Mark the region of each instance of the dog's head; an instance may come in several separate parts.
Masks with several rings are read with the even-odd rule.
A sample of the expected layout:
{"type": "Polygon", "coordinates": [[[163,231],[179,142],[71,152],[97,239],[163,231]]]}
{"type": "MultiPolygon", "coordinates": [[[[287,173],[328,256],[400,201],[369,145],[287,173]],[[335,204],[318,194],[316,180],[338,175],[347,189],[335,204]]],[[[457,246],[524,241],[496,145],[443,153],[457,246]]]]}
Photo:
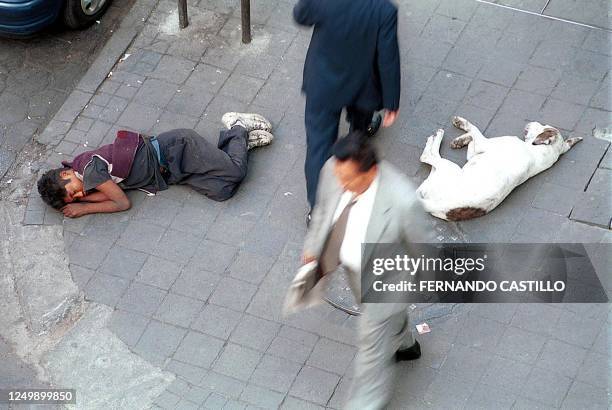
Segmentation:
{"type": "Polygon", "coordinates": [[[525,127],[524,133],[525,135],[525,141],[529,142],[533,145],[553,145],[563,142],[563,138],[559,130],[554,127],[547,125],[543,125],[538,122],[529,122],[525,127]]]}
{"type": "Polygon", "coordinates": [[[583,137],[574,137],[564,140],[560,132],[557,128],[547,125],[543,125],[538,122],[530,122],[525,127],[524,134],[525,132],[525,141],[533,145],[545,145],[553,147],[560,155],[566,152],[577,143],[581,141],[583,137]]]}

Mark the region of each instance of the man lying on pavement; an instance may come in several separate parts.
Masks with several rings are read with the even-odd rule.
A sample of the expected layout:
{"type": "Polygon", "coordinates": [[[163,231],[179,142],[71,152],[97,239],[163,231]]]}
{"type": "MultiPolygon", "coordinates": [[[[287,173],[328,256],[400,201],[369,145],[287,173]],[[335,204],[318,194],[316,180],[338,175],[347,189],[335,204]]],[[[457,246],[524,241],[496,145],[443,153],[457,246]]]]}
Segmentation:
{"type": "Polygon", "coordinates": [[[222,202],[233,196],[247,172],[248,152],[252,148],[269,144],[273,139],[270,122],[260,115],[229,112],[222,116],[222,122],[228,129],[220,132],[217,148],[193,130],[185,129],[176,129],[151,137],[128,131],[119,131],[114,143],[78,155],[70,162],[61,162],[64,167],[47,171],[38,181],[38,190],[45,203],[61,211],[68,217],[78,217],[86,214],[119,212],[130,209],[131,203],[123,190],[138,189],[153,193],[165,189],[172,184],[185,184],[211,199],[222,202]]]}

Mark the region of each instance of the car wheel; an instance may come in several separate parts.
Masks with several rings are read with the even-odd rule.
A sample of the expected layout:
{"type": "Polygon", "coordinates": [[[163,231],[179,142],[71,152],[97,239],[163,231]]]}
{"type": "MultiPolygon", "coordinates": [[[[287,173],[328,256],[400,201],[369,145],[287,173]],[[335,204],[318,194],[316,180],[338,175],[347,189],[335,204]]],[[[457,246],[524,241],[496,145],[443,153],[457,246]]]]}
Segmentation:
{"type": "Polygon", "coordinates": [[[66,0],[63,15],[63,22],[69,27],[73,29],[79,29],[87,27],[92,24],[102,16],[109,6],[112,0],[66,0]]]}

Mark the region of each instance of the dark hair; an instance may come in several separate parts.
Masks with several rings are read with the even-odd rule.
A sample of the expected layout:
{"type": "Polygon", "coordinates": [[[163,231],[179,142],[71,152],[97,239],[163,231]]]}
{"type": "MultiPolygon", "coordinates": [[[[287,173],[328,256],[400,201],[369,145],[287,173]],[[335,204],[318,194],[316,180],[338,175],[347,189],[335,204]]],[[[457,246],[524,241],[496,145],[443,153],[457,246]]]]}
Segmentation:
{"type": "Polygon", "coordinates": [[[59,173],[70,168],[58,168],[47,171],[38,181],[37,184],[38,191],[43,201],[49,205],[56,209],[62,208],[65,204],[64,198],[68,195],[65,186],[69,181],[69,179],[63,179],[59,173]]]}
{"type": "Polygon", "coordinates": [[[352,160],[358,163],[360,172],[366,172],[379,162],[378,156],[375,148],[367,135],[364,131],[353,131],[344,137],[339,139],[334,145],[332,149],[333,155],[337,160],[341,161],[352,160]]]}

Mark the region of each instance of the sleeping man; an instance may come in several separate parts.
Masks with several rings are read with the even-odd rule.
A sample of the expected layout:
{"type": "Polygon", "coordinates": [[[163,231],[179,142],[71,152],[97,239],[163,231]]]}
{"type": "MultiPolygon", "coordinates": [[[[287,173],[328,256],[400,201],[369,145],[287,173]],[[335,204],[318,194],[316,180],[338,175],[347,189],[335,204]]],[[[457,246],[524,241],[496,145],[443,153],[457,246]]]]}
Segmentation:
{"type": "Polygon", "coordinates": [[[260,115],[229,112],[221,118],[227,129],[221,132],[216,147],[194,131],[187,129],[175,129],[151,137],[128,131],[119,131],[114,142],[96,149],[79,154],[70,162],[62,162],[63,167],[47,171],[38,181],[38,190],[44,202],[63,213],[66,217],[78,217],[86,214],[119,212],[130,209],[131,203],[123,190],[138,189],[150,192],[165,190],[170,184],[187,184],[198,192],[216,201],[224,201],[233,196],[247,172],[248,151],[252,148],[269,144],[273,139],[270,122],[260,115]]]}

